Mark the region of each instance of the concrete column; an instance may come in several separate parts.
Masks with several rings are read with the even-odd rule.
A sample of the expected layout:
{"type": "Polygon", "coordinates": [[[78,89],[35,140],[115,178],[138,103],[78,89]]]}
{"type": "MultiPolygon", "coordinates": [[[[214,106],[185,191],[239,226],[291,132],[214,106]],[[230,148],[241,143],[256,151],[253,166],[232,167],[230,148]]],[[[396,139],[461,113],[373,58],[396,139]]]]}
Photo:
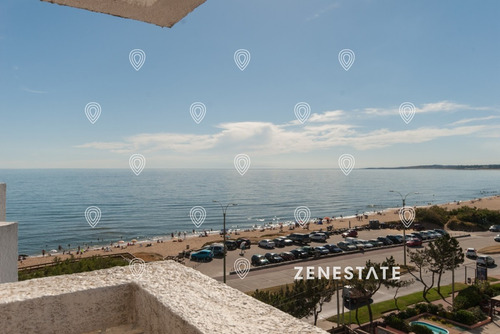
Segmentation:
{"type": "Polygon", "coordinates": [[[15,282],[18,280],[18,266],[17,262],[18,258],[18,224],[10,222],[0,222],[0,283],[15,282]]]}
{"type": "Polygon", "coordinates": [[[6,184],[4,183],[0,183],[0,222],[5,222],[6,220],[6,184]]]}

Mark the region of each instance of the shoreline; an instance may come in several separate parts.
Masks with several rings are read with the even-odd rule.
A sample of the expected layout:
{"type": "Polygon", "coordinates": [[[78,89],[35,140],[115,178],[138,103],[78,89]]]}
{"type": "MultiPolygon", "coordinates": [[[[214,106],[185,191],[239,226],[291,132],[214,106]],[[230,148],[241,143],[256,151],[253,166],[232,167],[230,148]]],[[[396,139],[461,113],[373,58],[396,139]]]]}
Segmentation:
{"type": "MultiPolygon", "coordinates": [[[[180,239],[176,236],[172,239],[172,235],[155,237],[147,240],[139,240],[134,243],[130,241],[120,244],[116,242],[111,245],[95,245],[84,250],[83,254],[76,254],[76,249],[71,249],[71,254],[78,258],[89,257],[97,255],[107,255],[120,252],[139,253],[156,253],[163,257],[174,256],[187,249],[191,250],[201,248],[205,243],[223,241],[219,231],[207,231],[207,236],[202,237],[198,236],[204,232],[195,230],[195,234],[186,232],[186,239],[182,233],[180,239]],[[107,247],[111,250],[101,250],[107,247]]],[[[287,224],[292,222],[282,222],[284,229],[280,232],[279,225],[266,223],[261,224],[259,230],[248,228],[240,228],[239,231],[228,229],[228,233],[233,240],[242,237],[255,240],[264,236],[268,237],[282,235],[287,235],[295,231],[299,232],[304,231],[312,232],[322,229],[326,230],[327,226],[331,226],[335,229],[341,229],[368,224],[369,219],[377,219],[383,222],[390,222],[399,221],[398,208],[388,208],[370,213],[358,220],[355,215],[332,219],[330,223],[317,224],[313,223],[309,224],[309,229],[300,227],[290,230],[287,224]]],[[[417,206],[417,208],[424,208],[436,205],[449,209],[465,206],[469,206],[494,210],[500,210],[500,195],[477,198],[465,201],[458,201],[446,203],[417,206]]],[[[56,253],[44,256],[40,255],[29,256],[24,261],[18,261],[18,269],[34,265],[44,264],[53,262],[55,257],[64,260],[70,258],[69,254],[56,253]]]]}

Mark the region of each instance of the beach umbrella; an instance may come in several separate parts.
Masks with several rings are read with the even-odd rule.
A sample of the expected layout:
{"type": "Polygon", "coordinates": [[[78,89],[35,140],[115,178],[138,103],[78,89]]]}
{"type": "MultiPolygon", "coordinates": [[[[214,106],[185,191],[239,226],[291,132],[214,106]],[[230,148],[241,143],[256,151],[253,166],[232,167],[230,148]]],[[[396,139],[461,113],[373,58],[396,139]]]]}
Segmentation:
{"type": "Polygon", "coordinates": [[[131,241],[132,243],[136,243],[138,241],[136,239],[132,239],[131,241]]]}
{"type": "Polygon", "coordinates": [[[122,244],[126,242],[122,240],[121,240],[117,242],[119,243],[117,244],[122,244]]]}
{"type": "Polygon", "coordinates": [[[207,0],[41,0],[43,1],[73,7],[120,17],[132,19],[155,24],[162,27],[171,27],[200,5],[207,0]]]}
{"type": "Polygon", "coordinates": [[[49,252],[51,253],[57,253],[58,251],[54,249],[49,252]]]}

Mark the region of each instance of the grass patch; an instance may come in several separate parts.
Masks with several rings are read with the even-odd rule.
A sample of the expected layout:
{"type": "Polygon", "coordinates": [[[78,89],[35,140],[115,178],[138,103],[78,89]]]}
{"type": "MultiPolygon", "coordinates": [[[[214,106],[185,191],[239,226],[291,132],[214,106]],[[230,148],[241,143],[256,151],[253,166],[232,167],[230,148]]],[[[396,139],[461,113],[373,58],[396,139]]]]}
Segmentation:
{"type": "Polygon", "coordinates": [[[500,245],[496,245],[494,246],[490,246],[482,248],[478,250],[478,253],[487,254],[496,254],[500,253],[500,245]]]}
{"type": "MultiPolygon", "coordinates": [[[[396,310],[396,307],[393,299],[382,302],[371,304],[373,319],[380,318],[385,313],[396,310]]],[[[404,296],[398,297],[398,305],[400,309],[404,309],[409,306],[421,302],[425,302],[422,296],[422,292],[417,292],[404,296]]],[[[367,306],[364,306],[358,309],[358,316],[361,324],[369,322],[369,315],[367,306]]],[[[434,287],[428,294],[427,297],[430,301],[440,300],[441,298],[434,287]]],[[[442,294],[446,297],[450,296],[452,290],[451,285],[442,286],[441,289],[442,294]]],[[[352,323],[356,323],[355,316],[355,310],[345,313],[344,318],[347,323],[349,320],[349,313],[351,313],[351,319],[352,323]]],[[[455,283],[455,292],[462,290],[468,286],[463,283],[455,283]]],[[[333,316],[327,319],[329,322],[337,322],[337,316],[333,316]]]]}
{"type": "Polygon", "coordinates": [[[117,266],[125,266],[129,264],[129,262],[123,258],[113,257],[107,257],[94,256],[87,258],[83,258],[77,261],[73,258],[62,261],[56,257],[54,260],[55,265],[29,271],[18,271],[18,280],[20,281],[37,278],[85,272],[109,268],[117,266]]]}

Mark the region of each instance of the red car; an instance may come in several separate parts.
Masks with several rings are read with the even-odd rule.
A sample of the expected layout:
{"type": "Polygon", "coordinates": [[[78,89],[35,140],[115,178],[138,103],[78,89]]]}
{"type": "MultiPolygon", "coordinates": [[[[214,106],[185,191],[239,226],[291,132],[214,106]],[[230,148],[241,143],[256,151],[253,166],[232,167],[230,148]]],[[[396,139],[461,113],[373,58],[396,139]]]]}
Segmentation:
{"type": "Polygon", "coordinates": [[[417,247],[422,245],[422,241],[420,239],[416,238],[411,238],[413,239],[408,240],[406,244],[408,245],[406,246],[413,247],[417,247]]]}
{"type": "Polygon", "coordinates": [[[349,237],[356,237],[358,236],[358,232],[355,230],[349,230],[346,232],[342,233],[342,237],[344,238],[349,237]]]}

